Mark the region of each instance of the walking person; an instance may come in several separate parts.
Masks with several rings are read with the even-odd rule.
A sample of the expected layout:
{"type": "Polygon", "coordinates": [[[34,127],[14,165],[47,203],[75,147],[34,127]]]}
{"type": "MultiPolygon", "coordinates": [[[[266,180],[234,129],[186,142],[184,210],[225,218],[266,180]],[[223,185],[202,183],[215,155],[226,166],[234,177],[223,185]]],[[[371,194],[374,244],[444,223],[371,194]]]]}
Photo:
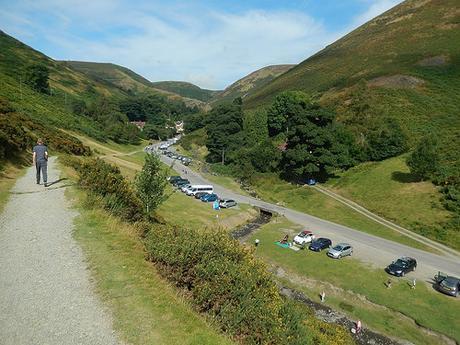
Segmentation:
{"type": "Polygon", "coordinates": [[[43,143],[43,139],[38,139],[37,144],[33,149],[33,163],[36,168],[36,178],[37,184],[41,184],[40,183],[41,174],[44,184],[44,186],[47,187],[47,168],[48,154],[47,147],[43,143]]]}

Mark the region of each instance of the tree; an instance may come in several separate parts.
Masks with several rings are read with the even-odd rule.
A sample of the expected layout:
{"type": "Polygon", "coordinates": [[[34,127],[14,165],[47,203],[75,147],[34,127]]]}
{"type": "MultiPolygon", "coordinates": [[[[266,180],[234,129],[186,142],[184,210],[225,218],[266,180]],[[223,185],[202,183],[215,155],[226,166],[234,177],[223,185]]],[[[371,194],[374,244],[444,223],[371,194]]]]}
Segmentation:
{"type": "Polygon", "coordinates": [[[370,160],[378,161],[399,155],[407,150],[407,137],[397,121],[391,118],[387,118],[380,126],[378,126],[369,133],[367,137],[367,155],[370,160]]]}
{"type": "Polygon", "coordinates": [[[334,122],[335,117],[335,113],[323,108],[316,104],[307,104],[302,111],[296,112],[290,120],[292,125],[288,135],[287,148],[283,156],[283,163],[284,171],[287,177],[299,180],[311,177],[324,178],[338,168],[346,168],[353,165],[354,161],[351,153],[354,145],[352,135],[345,128],[338,125],[334,122]]]}
{"type": "Polygon", "coordinates": [[[161,163],[158,157],[153,154],[145,156],[145,162],[142,171],[136,175],[135,182],[138,196],[141,200],[144,206],[144,212],[148,215],[160,205],[165,200],[164,194],[167,183],[167,172],[161,169],[161,163]]]}
{"type": "Polygon", "coordinates": [[[271,106],[268,110],[267,115],[268,129],[271,137],[283,132],[289,132],[290,125],[293,117],[295,117],[298,113],[303,111],[310,103],[311,101],[307,94],[299,91],[287,91],[289,92],[284,92],[277,96],[271,106]]]}
{"type": "Polygon", "coordinates": [[[266,110],[257,110],[255,111],[251,111],[245,112],[243,123],[243,129],[245,133],[245,140],[247,146],[252,147],[264,141],[268,138],[267,115],[266,110]]]}
{"type": "Polygon", "coordinates": [[[207,117],[207,122],[206,126],[207,136],[206,145],[209,151],[208,157],[207,157],[210,162],[217,162],[221,161],[224,165],[227,156],[231,158],[235,153],[242,146],[244,141],[242,109],[240,105],[232,103],[219,105],[211,111],[207,117]]]}
{"type": "Polygon", "coordinates": [[[422,180],[426,180],[432,178],[434,173],[438,170],[439,163],[438,146],[437,139],[433,136],[429,136],[422,139],[419,143],[415,149],[407,159],[407,164],[409,167],[412,174],[413,174],[422,180]]]}
{"type": "Polygon", "coordinates": [[[26,67],[25,74],[25,83],[33,89],[38,92],[46,94],[50,94],[49,77],[49,69],[45,65],[39,64],[34,64],[26,67]]]}

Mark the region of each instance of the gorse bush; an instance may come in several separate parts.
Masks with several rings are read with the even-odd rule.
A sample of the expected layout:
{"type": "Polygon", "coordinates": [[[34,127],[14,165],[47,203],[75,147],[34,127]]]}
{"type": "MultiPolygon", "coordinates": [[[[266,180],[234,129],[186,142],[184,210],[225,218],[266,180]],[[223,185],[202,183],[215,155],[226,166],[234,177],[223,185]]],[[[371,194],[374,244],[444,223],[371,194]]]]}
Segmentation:
{"type": "MultiPolygon", "coordinates": [[[[296,306],[282,297],[275,282],[262,261],[256,258],[250,250],[241,246],[238,242],[215,230],[183,230],[166,226],[154,226],[146,238],[146,247],[150,260],[156,263],[163,275],[178,286],[187,290],[194,304],[199,311],[208,313],[220,324],[221,328],[243,344],[305,344],[312,343],[311,332],[305,324],[305,318],[310,316],[309,310],[301,306],[296,306]]],[[[345,334],[343,343],[351,342],[345,334]]],[[[324,330],[328,329],[329,325],[324,325],[324,330]]],[[[335,330],[327,330],[334,335],[335,330]]]]}
{"type": "Polygon", "coordinates": [[[16,113],[9,103],[4,99],[0,98],[0,160],[8,159],[12,159],[21,155],[32,149],[38,137],[43,138],[45,143],[51,150],[77,155],[90,155],[90,149],[82,144],[81,141],[74,137],[56,129],[47,127],[33,120],[26,115],[16,113]]]}
{"type": "Polygon", "coordinates": [[[74,164],[79,175],[79,185],[104,198],[105,206],[110,212],[129,221],[138,221],[142,219],[143,215],[142,211],[143,207],[130,184],[124,178],[118,168],[107,163],[97,158],[83,161],[79,164],[74,164]]]}

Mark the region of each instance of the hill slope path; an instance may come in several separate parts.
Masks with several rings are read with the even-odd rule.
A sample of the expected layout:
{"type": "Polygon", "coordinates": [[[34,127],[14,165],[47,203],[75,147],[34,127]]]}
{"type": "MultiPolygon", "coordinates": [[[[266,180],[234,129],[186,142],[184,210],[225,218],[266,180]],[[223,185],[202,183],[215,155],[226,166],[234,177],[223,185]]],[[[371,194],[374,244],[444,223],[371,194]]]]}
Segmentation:
{"type": "Polygon", "coordinates": [[[12,195],[0,218],[0,323],[1,345],[24,344],[70,345],[77,344],[120,344],[113,330],[110,316],[92,291],[90,277],[82,251],[72,237],[73,220],[77,213],[69,208],[69,204],[64,195],[66,181],[57,182],[59,177],[55,164],[55,160],[51,157],[49,167],[49,182],[55,182],[48,188],[35,184],[34,168],[28,169],[27,174],[18,180],[12,191],[12,195]]]}

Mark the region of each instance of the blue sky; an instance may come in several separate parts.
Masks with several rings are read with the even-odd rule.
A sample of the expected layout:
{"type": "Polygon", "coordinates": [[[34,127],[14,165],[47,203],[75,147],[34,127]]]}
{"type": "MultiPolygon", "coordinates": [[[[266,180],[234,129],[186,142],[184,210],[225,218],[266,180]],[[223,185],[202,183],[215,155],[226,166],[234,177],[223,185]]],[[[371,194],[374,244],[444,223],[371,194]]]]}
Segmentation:
{"type": "Polygon", "coordinates": [[[152,81],[169,80],[182,80],[191,82],[205,88],[221,89],[240,78],[257,69],[271,64],[298,63],[358,26],[401,2],[397,0],[209,0],[196,1],[115,0],[0,0],[0,29],[51,57],[60,60],[76,60],[115,63],[129,68],[152,81]]]}

